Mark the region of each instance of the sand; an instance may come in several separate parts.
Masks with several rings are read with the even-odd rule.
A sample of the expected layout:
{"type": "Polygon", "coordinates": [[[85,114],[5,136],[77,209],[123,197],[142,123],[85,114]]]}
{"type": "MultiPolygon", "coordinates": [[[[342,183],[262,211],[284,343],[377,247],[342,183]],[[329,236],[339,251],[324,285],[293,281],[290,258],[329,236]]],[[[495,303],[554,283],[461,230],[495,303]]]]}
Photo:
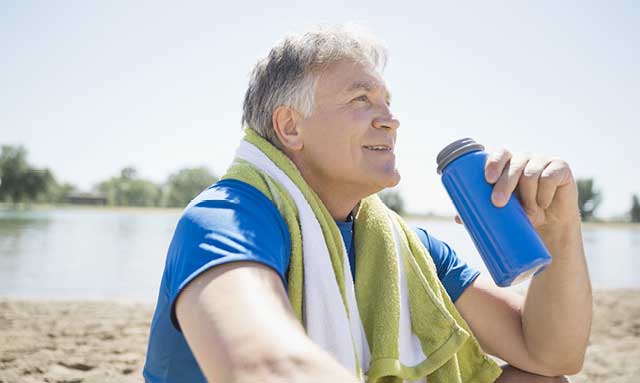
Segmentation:
{"type": "Polygon", "coordinates": [[[81,302],[21,301],[0,299],[0,383],[26,382],[55,382],[60,383],[101,382],[142,382],[141,371],[145,355],[149,328],[153,309],[150,305],[109,302],[81,302]]]}
{"type": "MultiPolygon", "coordinates": [[[[64,383],[115,382],[122,383],[142,381],[141,371],[144,361],[149,327],[154,307],[150,304],[103,301],[41,301],[0,298],[0,383],[28,382],[51,382],[64,383]]],[[[591,339],[584,368],[580,374],[571,377],[572,382],[590,382],[633,383],[640,382],[640,290],[604,290],[595,292],[595,313],[591,339]]]]}

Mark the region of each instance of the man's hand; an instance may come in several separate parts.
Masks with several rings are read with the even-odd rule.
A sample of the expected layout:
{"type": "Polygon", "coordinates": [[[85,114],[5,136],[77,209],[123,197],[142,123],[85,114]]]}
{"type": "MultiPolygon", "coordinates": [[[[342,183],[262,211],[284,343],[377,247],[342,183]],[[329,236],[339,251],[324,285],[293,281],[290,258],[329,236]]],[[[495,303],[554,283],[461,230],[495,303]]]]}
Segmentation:
{"type": "MultiPolygon", "coordinates": [[[[570,225],[580,225],[580,219],[577,186],[569,166],[565,161],[557,158],[531,154],[513,154],[504,148],[489,153],[485,166],[485,178],[487,182],[494,185],[492,195],[492,203],[497,207],[505,206],[512,194],[516,195],[531,222],[541,236],[555,227],[566,227],[570,225]]],[[[456,216],[456,222],[461,223],[460,217],[456,216]]]]}
{"type": "Polygon", "coordinates": [[[488,183],[495,184],[491,199],[496,207],[504,206],[513,192],[517,193],[518,198],[535,228],[548,226],[574,224],[579,222],[578,196],[577,187],[568,163],[560,159],[530,154],[511,154],[506,148],[489,154],[485,167],[485,177],[488,183]]]}

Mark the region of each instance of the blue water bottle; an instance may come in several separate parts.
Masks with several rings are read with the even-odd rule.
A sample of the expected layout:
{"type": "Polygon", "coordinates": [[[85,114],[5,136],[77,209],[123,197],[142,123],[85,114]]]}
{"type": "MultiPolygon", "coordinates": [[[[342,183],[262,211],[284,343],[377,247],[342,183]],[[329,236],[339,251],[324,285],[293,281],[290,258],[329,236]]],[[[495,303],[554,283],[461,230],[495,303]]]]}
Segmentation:
{"type": "Polygon", "coordinates": [[[463,138],[448,145],[437,155],[437,172],[442,175],[442,182],[492,277],[498,286],[505,287],[514,285],[528,279],[532,275],[546,266],[551,262],[551,256],[527,216],[517,198],[512,195],[507,204],[501,208],[495,207],[491,201],[493,186],[486,181],[484,169],[488,154],[484,150],[484,146],[469,138],[463,138]]]}

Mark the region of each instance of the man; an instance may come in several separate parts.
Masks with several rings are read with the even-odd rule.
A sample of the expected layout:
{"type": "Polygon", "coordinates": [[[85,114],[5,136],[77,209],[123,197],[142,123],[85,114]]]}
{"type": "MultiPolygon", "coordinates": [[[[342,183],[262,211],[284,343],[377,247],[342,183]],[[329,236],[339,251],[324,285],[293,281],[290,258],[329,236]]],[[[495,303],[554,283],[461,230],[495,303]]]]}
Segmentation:
{"type": "Polygon", "coordinates": [[[404,225],[400,218],[383,212],[372,195],[401,181],[393,153],[400,123],[390,111],[390,95],[381,76],[387,53],[375,39],[348,28],[336,27],[288,37],[255,66],[244,101],[243,124],[248,129],[237,158],[224,179],[201,194],[187,207],[176,229],[167,260],[152,326],[144,375],[148,382],[349,382],[395,376],[397,381],[514,381],[539,382],[566,381],[561,375],[577,373],[582,367],[591,324],[591,290],[582,244],[576,185],[568,165],[562,160],[533,155],[517,155],[504,150],[491,153],[485,167],[486,181],[494,185],[492,203],[503,207],[514,192],[552,255],[553,263],[532,279],[526,298],[504,291],[460,260],[452,249],[420,227],[413,233],[394,229],[404,225]],[[436,339],[443,328],[450,328],[456,341],[433,352],[427,338],[436,339]],[[364,299],[377,292],[388,277],[394,280],[386,285],[399,290],[393,299],[364,299]],[[364,276],[379,259],[388,260],[375,284],[365,281],[364,276]],[[485,352],[509,363],[497,372],[485,352]],[[434,300],[415,299],[420,282],[434,300]],[[391,364],[379,357],[380,352],[395,353],[391,364]],[[325,267],[311,263],[317,247],[325,250],[312,261],[325,262],[325,267]],[[405,242],[404,255],[388,255],[405,242]],[[386,326],[400,332],[385,338],[386,326]],[[364,251],[374,240],[380,246],[364,251]],[[401,351],[386,346],[402,343],[401,351]],[[436,316],[418,315],[423,310],[436,316]],[[321,309],[310,303],[321,302],[321,309]],[[387,319],[371,324],[378,317],[387,319]]]}

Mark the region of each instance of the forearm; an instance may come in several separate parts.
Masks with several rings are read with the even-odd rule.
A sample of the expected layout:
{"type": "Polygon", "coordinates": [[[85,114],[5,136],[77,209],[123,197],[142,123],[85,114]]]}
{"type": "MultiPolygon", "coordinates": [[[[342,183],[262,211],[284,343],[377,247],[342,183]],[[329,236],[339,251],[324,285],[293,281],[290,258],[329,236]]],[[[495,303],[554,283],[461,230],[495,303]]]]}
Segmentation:
{"type": "Polygon", "coordinates": [[[205,272],[188,285],[177,300],[176,313],[184,335],[202,371],[210,382],[322,382],[328,381],[345,382],[356,382],[356,378],[309,338],[290,308],[284,287],[278,275],[272,270],[260,264],[237,262],[219,266],[205,272]]]}
{"type": "Polygon", "coordinates": [[[552,264],[532,279],[529,287],[522,314],[523,330],[527,348],[532,357],[555,372],[569,374],[581,369],[590,332],[592,313],[592,292],[584,252],[580,222],[561,228],[540,229],[540,234],[553,258],[552,264]]]}
{"type": "Polygon", "coordinates": [[[296,323],[289,322],[287,318],[279,318],[279,325],[263,327],[263,331],[257,331],[239,320],[234,322],[242,325],[238,327],[230,321],[225,324],[218,322],[218,328],[211,323],[209,332],[187,337],[190,345],[194,350],[200,366],[209,381],[242,382],[327,382],[331,381],[356,383],[355,377],[341,365],[329,354],[313,342],[296,323]],[[217,344],[216,356],[207,352],[207,344],[217,344]]]}
{"type": "Polygon", "coordinates": [[[335,382],[357,383],[357,379],[326,352],[319,347],[309,339],[293,339],[289,336],[285,339],[280,339],[277,344],[273,344],[266,346],[252,346],[250,352],[236,353],[232,360],[232,375],[230,381],[235,382],[335,382]]]}

